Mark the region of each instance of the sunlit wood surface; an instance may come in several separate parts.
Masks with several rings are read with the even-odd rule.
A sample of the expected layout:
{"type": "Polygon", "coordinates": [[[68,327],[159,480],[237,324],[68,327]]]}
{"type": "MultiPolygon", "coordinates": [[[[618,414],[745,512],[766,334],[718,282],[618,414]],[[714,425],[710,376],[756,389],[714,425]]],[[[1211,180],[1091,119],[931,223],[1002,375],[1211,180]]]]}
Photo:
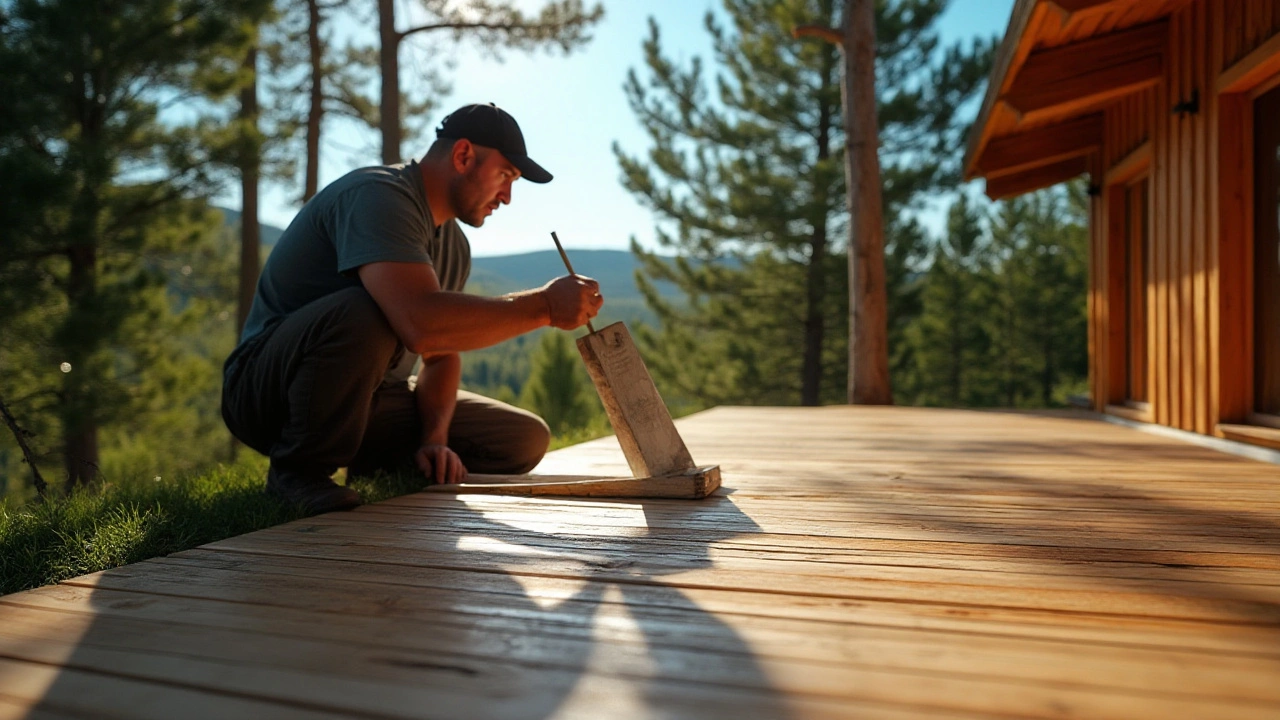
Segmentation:
{"type": "MultiPolygon", "coordinates": [[[[241,718],[992,718],[1280,718],[1280,468],[1074,415],[839,407],[816,409],[721,408],[678,422],[696,462],[722,465],[725,489],[707,500],[600,501],[422,494],[282,526],[0,600],[0,717],[241,718]]],[[[555,453],[543,465],[544,472],[627,472],[615,441],[601,440],[555,453]]]]}

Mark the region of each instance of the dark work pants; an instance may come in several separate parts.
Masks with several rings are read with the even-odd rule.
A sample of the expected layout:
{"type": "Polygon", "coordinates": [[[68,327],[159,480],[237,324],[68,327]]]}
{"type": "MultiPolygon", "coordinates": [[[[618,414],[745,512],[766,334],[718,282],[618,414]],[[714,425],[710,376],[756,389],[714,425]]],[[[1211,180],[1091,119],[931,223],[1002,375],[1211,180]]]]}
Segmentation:
{"type": "MultiPolygon", "coordinates": [[[[414,394],[406,384],[382,384],[383,378],[403,349],[378,306],[362,287],[354,287],[324,297],[285,317],[239,348],[228,360],[224,375],[222,414],[234,437],[269,457],[276,472],[328,476],[342,466],[354,475],[409,466],[421,440],[421,421],[414,394]]],[[[546,424],[532,413],[461,390],[447,440],[469,471],[483,473],[524,473],[540,461],[550,441],[546,424]]]]}

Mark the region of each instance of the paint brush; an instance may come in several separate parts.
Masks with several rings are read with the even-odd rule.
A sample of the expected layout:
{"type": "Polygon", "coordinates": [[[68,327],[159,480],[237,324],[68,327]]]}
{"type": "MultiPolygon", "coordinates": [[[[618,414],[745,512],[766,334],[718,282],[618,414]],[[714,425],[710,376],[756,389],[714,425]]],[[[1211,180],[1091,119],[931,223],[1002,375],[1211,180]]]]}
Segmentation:
{"type": "MultiPolygon", "coordinates": [[[[559,253],[570,275],[577,276],[572,267],[571,263],[555,231],[551,231],[551,235],[559,253]]],[[[589,320],[586,324],[590,333],[594,334],[596,331],[589,320]]]]}

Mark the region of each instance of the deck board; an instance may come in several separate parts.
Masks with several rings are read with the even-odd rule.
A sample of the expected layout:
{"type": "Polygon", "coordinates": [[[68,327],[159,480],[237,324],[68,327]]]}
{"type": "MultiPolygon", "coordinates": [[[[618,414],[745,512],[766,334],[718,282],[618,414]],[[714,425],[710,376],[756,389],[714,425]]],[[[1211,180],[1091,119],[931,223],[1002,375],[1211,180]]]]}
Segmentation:
{"type": "MultiPolygon", "coordinates": [[[[616,501],[417,494],[339,514],[311,518],[0,599],[0,717],[161,717],[578,718],[623,717],[859,718],[1069,717],[1094,718],[1273,718],[1280,715],[1280,468],[1072,414],[836,407],[799,409],[719,408],[677,422],[695,460],[722,465],[724,489],[707,500],[616,501]]],[[[627,474],[617,442],[607,438],[551,454],[539,472],[627,474]]]]}

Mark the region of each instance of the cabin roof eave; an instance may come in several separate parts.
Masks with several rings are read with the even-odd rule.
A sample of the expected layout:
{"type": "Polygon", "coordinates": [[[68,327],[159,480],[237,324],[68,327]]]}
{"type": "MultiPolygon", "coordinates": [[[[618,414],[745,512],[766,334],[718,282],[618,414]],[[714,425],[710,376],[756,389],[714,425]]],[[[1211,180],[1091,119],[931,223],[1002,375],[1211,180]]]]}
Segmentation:
{"type": "Polygon", "coordinates": [[[1016,0],[1007,28],[997,52],[981,108],[968,134],[965,155],[963,161],[963,175],[965,180],[972,180],[977,174],[975,163],[978,155],[989,139],[991,114],[1015,68],[1015,61],[1019,56],[1025,58],[1027,52],[1019,52],[1020,47],[1038,7],[1046,5],[1040,0],[1016,0]]]}

